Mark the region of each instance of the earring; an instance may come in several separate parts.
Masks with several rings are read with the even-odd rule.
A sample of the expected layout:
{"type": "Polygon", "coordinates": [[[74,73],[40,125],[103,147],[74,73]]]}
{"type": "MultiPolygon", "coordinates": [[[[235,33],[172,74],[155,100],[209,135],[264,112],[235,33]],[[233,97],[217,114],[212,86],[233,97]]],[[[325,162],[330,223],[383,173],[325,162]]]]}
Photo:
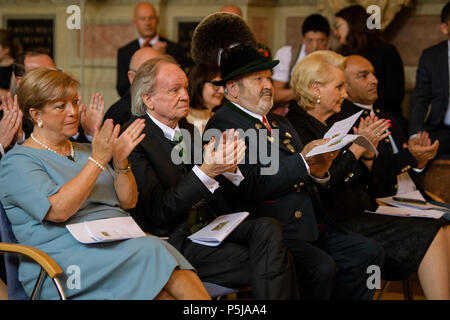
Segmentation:
{"type": "Polygon", "coordinates": [[[37,124],[39,128],[42,128],[43,126],[43,124],[41,120],[40,120],[36,122],[38,123],[37,124]]]}
{"type": "Polygon", "coordinates": [[[316,102],[316,104],[320,104],[321,100],[321,98],[319,95],[316,102]]]}

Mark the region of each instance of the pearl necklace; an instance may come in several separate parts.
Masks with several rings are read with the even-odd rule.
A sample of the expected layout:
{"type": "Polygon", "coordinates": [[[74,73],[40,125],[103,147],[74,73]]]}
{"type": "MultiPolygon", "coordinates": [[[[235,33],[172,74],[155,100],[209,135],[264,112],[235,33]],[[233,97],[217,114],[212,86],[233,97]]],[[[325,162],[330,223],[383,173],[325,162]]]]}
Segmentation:
{"type": "Polygon", "coordinates": [[[74,149],[72,144],[69,139],[68,141],[70,146],[70,150],[71,150],[70,156],[66,156],[56,151],[43,143],[36,138],[34,137],[33,133],[31,133],[31,137],[34,141],[45,149],[53,152],[65,158],[67,158],[70,160],[74,160],[75,155],[74,153],[74,149]]]}

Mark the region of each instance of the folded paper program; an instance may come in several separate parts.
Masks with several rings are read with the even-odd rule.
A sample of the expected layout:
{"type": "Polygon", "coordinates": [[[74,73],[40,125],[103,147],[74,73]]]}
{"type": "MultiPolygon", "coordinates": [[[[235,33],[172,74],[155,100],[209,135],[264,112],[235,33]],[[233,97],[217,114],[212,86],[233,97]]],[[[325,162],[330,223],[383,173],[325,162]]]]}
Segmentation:
{"type": "Polygon", "coordinates": [[[188,237],[192,242],[208,246],[218,246],[250,213],[246,212],[239,212],[237,213],[222,215],[218,217],[206,226],[200,230],[193,234],[188,237]]]}
{"type": "Polygon", "coordinates": [[[339,150],[351,143],[355,143],[367,149],[376,155],[378,155],[378,152],[371,142],[363,136],[359,135],[348,134],[348,133],[358,118],[362,114],[362,110],[349,117],[343,120],[336,122],[327,132],[324,136],[324,139],[328,138],[331,140],[329,142],[314,148],[305,156],[311,157],[316,155],[334,151],[339,150]]]}

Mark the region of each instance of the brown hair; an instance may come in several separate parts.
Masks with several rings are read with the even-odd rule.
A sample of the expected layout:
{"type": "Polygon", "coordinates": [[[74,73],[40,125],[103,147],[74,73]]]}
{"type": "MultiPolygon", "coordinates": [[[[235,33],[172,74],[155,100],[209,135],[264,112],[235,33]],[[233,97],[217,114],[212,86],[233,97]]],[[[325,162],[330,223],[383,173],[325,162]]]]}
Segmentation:
{"type": "Polygon", "coordinates": [[[15,59],[19,53],[21,47],[17,45],[11,33],[8,31],[4,29],[0,29],[0,45],[4,48],[9,48],[9,55],[13,58],[15,59]]]}
{"type": "Polygon", "coordinates": [[[347,22],[349,29],[346,38],[346,44],[339,46],[336,51],[344,56],[353,55],[359,55],[366,56],[375,47],[380,46],[383,42],[379,29],[368,29],[366,23],[370,16],[362,6],[358,5],[353,5],[342,9],[334,15],[343,19],[347,22]]]}
{"type": "Polygon", "coordinates": [[[189,74],[189,86],[190,106],[194,109],[207,109],[204,104],[203,95],[203,88],[206,82],[208,82],[212,80],[216,77],[220,75],[220,68],[217,64],[209,63],[205,62],[205,63],[196,64],[191,70],[189,74]]]}
{"type": "Polygon", "coordinates": [[[19,105],[24,115],[25,115],[32,120],[29,114],[29,110],[32,108],[40,110],[46,105],[58,101],[65,101],[77,93],[79,85],[79,82],[67,73],[44,67],[39,67],[28,72],[23,79],[17,92],[19,105]]]}

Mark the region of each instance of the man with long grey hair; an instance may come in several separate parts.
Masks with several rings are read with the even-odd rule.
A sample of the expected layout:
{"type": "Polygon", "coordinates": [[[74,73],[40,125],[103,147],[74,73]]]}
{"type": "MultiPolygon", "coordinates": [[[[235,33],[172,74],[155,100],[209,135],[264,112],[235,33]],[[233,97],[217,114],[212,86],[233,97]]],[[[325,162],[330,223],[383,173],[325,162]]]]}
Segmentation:
{"type": "Polygon", "coordinates": [[[204,246],[187,240],[188,236],[219,215],[234,212],[232,204],[224,201],[223,193],[231,192],[244,179],[236,166],[242,159],[245,152],[244,143],[233,129],[219,136],[217,148],[215,139],[205,146],[203,155],[195,166],[192,155],[202,149],[201,144],[195,149],[195,139],[191,139],[195,128],[183,118],[188,114],[189,108],[188,81],[186,75],[173,59],[167,56],[160,56],[144,63],[137,72],[131,88],[133,116],[129,123],[138,118],[145,119],[144,139],[129,157],[137,182],[139,194],[138,203],[132,214],[143,230],[158,236],[165,237],[193,264],[202,280],[228,287],[252,286],[252,296],[256,299],[298,299],[298,292],[295,273],[291,256],[285,247],[280,224],[272,218],[246,219],[217,247],[204,246]]]}

